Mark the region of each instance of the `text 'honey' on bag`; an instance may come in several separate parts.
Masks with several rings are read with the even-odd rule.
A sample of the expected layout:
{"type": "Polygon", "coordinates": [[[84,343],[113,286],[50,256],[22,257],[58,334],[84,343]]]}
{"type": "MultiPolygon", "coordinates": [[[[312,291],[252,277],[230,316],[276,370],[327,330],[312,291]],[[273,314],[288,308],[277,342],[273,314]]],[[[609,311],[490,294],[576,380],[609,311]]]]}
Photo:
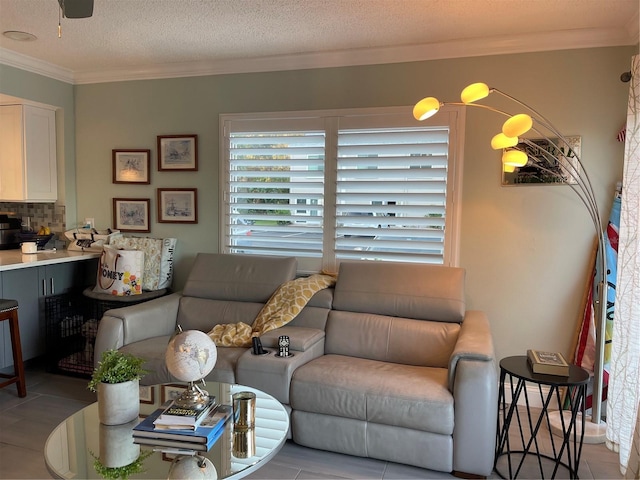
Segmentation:
{"type": "Polygon", "coordinates": [[[106,246],[104,246],[99,260],[96,285],[93,290],[98,293],[103,293],[120,296],[133,295],[137,295],[142,293],[142,285],[144,265],[144,252],[135,250],[120,250],[106,246]]]}

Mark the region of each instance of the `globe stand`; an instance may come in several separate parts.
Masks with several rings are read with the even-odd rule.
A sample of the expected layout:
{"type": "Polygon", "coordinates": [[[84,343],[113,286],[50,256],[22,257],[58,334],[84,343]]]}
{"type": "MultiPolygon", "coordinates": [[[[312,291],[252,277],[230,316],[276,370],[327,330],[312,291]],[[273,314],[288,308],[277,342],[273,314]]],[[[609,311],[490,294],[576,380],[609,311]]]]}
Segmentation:
{"type": "Polygon", "coordinates": [[[193,381],[188,381],[188,387],[179,397],[174,400],[174,404],[179,407],[200,410],[204,409],[209,404],[209,394],[195,385],[193,381]]]}

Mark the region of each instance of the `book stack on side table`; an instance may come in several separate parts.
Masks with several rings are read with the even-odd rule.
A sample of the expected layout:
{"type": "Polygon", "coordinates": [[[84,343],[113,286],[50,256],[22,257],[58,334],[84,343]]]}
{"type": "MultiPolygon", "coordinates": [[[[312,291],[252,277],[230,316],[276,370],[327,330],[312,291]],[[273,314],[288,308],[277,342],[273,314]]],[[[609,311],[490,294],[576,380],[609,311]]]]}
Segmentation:
{"type": "Polygon", "coordinates": [[[227,405],[217,405],[208,409],[207,413],[199,418],[194,426],[178,428],[172,425],[168,426],[161,422],[158,426],[158,421],[167,409],[159,408],[139,423],[133,430],[134,443],[159,447],[174,448],[185,450],[208,451],[223,433],[225,424],[232,412],[232,407],[227,405]]]}
{"type": "Polygon", "coordinates": [[[533,372],[533,373],[568,377],[570,373],[570,368],[568,363],[560,352],[548,352],[529,349],[527,353],[528,362],[533,372]]]}

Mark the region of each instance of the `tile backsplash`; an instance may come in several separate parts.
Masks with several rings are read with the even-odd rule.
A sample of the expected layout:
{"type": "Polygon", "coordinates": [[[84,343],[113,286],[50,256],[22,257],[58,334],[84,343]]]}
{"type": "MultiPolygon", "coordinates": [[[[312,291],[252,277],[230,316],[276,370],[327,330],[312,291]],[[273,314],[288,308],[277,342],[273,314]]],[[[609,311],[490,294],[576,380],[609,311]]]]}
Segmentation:
{"type": "Polygon", "coordinates": [[[55,203],[18,203],[0,202],[0,213],[10,213],[14,216],[22,219],[24,225],[28,216],[31,220],[31,227],[36,231],[42,226],[46,226],[50,228],[52,233],[60,234],[61,238],[66,228],[66,217],[65,206],[55,203]]]}

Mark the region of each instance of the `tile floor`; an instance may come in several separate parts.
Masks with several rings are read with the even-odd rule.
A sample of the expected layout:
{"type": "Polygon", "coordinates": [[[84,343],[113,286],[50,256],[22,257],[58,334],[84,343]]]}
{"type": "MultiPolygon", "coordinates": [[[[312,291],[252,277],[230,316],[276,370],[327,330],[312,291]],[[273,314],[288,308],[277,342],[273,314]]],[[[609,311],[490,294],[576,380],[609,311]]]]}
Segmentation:
{"type": "MultiPolygon", "coordinates": [[[[86,389],[86,380],[47,373],[43,368],[37,365],[28,365],[27,370],[27,397],[22,399],[17,396],[15,386],[10,386],[0,390],[0,479],[33,479],[50,478],[43,457],[44,445],[52,429],[66,417],[95,400],[95,395],[86,389]]],[[[394,480],[455,478],[448,474],[378,460],[355,457],[310,449],[288,442],[275,458],[248,478],[255,479],[301,480],[322,479],[375,479],[394,480]]],[[[621,479],[616,456],[603,445],[585,445],[578,475],[583,479],[621,479]]],[[[520,474],[519,478],[540,478],[535,465],[520,474]]],[[[489,478],[494,479],[501,478],[495,471],[489,478]]]]}

